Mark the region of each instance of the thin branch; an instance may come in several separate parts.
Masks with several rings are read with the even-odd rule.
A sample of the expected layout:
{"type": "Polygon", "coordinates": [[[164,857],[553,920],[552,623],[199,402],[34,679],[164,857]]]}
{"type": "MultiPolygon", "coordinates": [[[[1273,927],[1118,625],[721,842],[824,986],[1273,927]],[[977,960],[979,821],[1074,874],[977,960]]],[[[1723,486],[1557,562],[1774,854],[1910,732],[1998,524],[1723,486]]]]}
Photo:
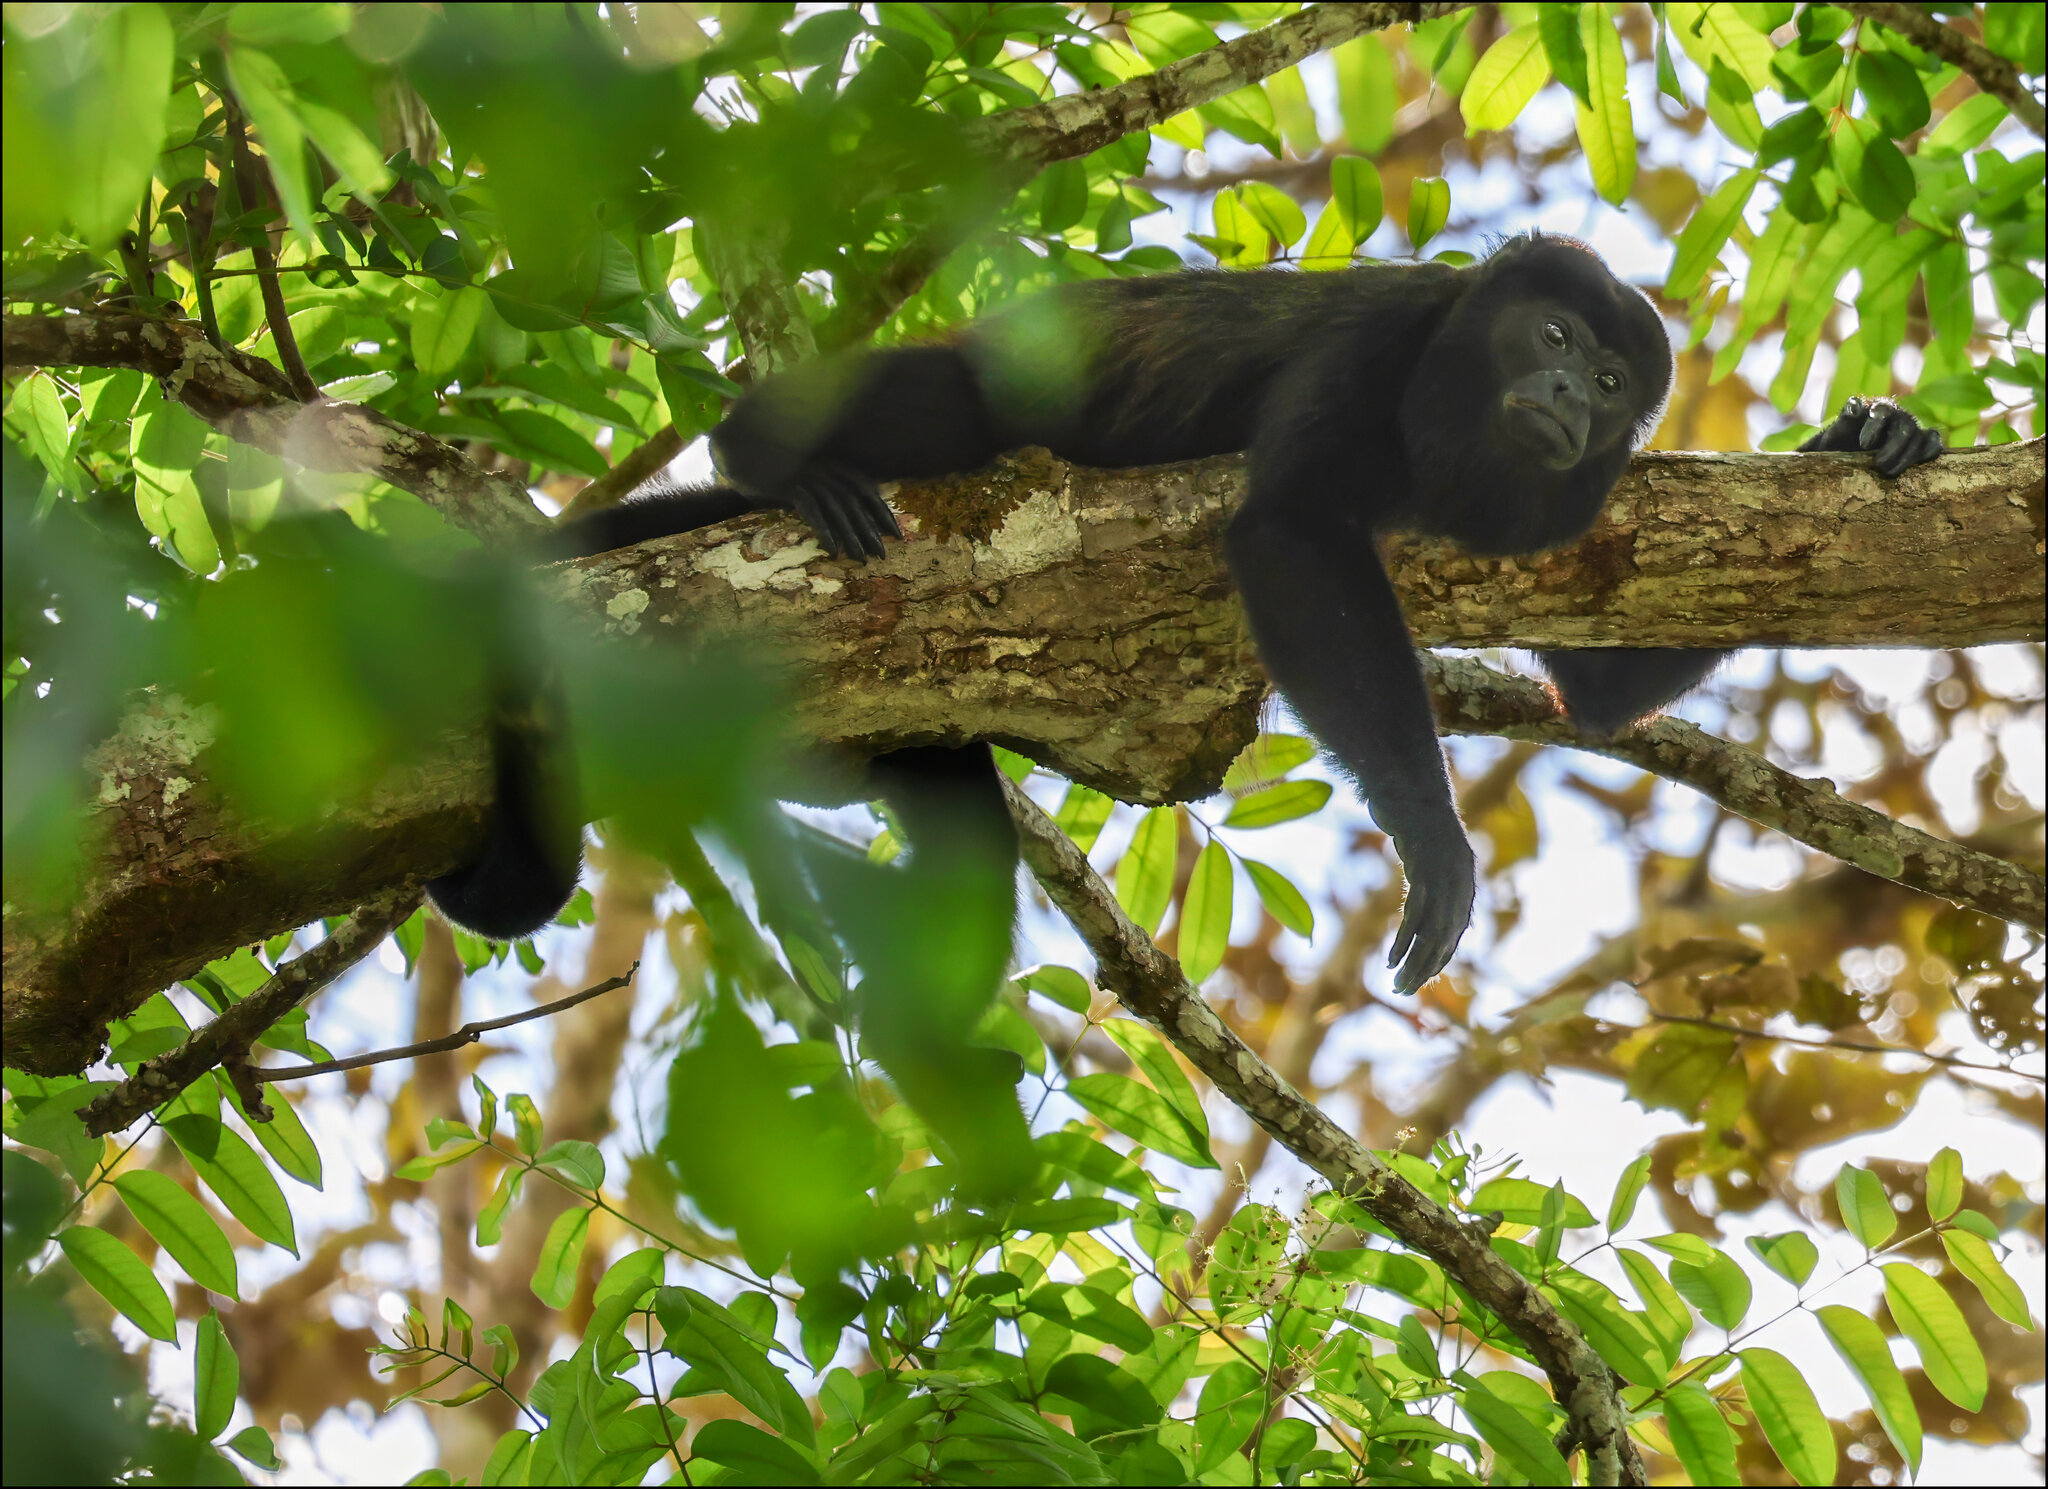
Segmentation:
{"type": "Polygon", "coordinates": [[[2048,881],[2023,866],[1926,833],[1844,798],[1827,779],[1806,780],[1782,769],[1755,752],[1720,739],[1685,721],[1662,716],[1605,741],[1581,734],[1560,711],[1546,688],[1533,680],[1505,676],[1470,658],[1423,656],[1440,728],[1449,733],[1486,734],[1572,746],[1623,761],[1689,786],[1733,812],[1874,875],[2035,930],[2048,929],[2048,881]]]}
{"type": "Polygon", "coordinates": [[[1921,48],[1962,69],[1983,91],[2004,100],[2014,117],[2039,138],[2048,127],[2043,104],[2028,92],[2017,66],[1913,5],[1886,0],[1876,2],[1841,0],[1837,8],[1880,23],[1921,48]]]}
{"type": "MultiPolygon", "coordinates": [[[[862,343],[920,287],[946,256],[980,230],[999,208],[1048,164],[1081,156],[1295,66],[1309,56],[1397,24],[1414,24],[1469,8],[1463,3],[1401,4],[1323,3],[1111,88],[1055,97],[1032,107],[1002,112],[969,123],[963,131],[965,143],[984,158],[987,175],[974,189],[974,202],[952,201],[881,263],[837,286],[841,305],[822,327],[818,340],[829,349],[862,343]]],[[[876,190],[899,189],[903,183],[877,183],[876,190]]]]}
{"type": "Polygon", "coordinates": [[[561,510],[556,522],[566,522],[592,511],[615,505],[663,469],[682,452],[684,441],[672,422],[622,458],[604,475],[579,490],[561,510]]]}
{"type": "Polygon", "coordinates": [[[2048,1076],[2029,1073],[2009,1066],[1989,1065],[1911,1048],[1869,1042],[1838,1039],[1817,1039],[1750,1029],[1706,1018],[1659,1013],[1652,1011],[1652,1022],[1693,1026],[1724,1032],[1743,1039],[1769,1041],[1825,1051],[1847,1051],[1870,1054],[1907,1056],[1939,1066],[2031,1081],[2040,1084],[2048,1084],[2048,1076]]]}
{"type": "MultiPolygon", "coordinates": [[[[298,400],[309,404],[322,397],[305,365],[289,323],[267,230],[259,228],[251,238],[250,245],[266,319],[279,360],[298,400]]],[[[226,127],[235,186],[243,213],[268,202],[268,194],[263,188],[264,179],[249,149],[241,109],[235,101],[224,98],[226,127]]]]}
{"type": "Polygon", "coordinates": [[[256,1078],[266,1084],[362,1068],[382,1063],[456,1050],[479,1041],[485,1033],[553,1015],[603,994],[630,985],[640,964],[637,959],[626,973],[609,978],[576,993],[529,1009],[492,1019],[469,1022],[445,1036],[370,1053],[295,1066],[255,1067],[256,1078]]]}
{"type": "Polygon", "coordinates": [[[1025,861],[1097,959],[1098,978],[1129,1010],[1153,1024],[1227,1097],[1272,1136],[1406,1244],[1437,1261],[1517,1336],[1546,1374],[1576,1438],[1586,1448],[1590,1484],[1647,1484],[1646,1471],[1628,1433],[1615,1378],[1575,1325],[1491,1248],[1489,1224],[1466,1221],[1423,1194],[1272,1070],[1203,1001],[1180,967],[1131,921],[1078,849],[1055,823],[1006,777],[1003,783],[1025,861]]]}
{"type": "MultiPolygon", "coordinates": [[[[89,1101],[79,1112],[88,1134],[96,1137],[124,1128],[224,1061],[246,1055],[254,1041],[296,1007],[367,955],[420,904],[421,892],[416,882],[402,882],[363,904],[320,943],[277,970],[261,987],[192,1033],[181,1045],[143,1062],[125,1081],[89,1101]]],[[[267,1109],[250,1108],[251,1119],[266,1120],[267,1109]]]]}

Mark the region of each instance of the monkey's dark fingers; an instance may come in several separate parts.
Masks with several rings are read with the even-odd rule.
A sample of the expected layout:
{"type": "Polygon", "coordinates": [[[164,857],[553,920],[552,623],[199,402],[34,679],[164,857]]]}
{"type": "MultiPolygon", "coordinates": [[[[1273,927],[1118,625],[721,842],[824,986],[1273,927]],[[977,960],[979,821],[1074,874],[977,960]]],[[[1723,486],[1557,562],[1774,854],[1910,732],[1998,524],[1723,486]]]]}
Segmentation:
{"type": "Polygon", "coordinates": [[[836,557],[841,556],[844,550],[843,540],[837,530],[829,507],[818,502],[808,487],[798,487],[790,493],[789,505],[804,521],[827,554],[836,557]]]}
{"type": "Polygon", "coordinates": [[[877,486],[870,482],[864,489],[864,496],[874,514],[878,532],[884,531],[900,540],[903,536],[897,517],[877,486]]]}
{"type": "Polygon", "coordinates": [[[831,471],[813,470],[805,474],[805,489],[818,518],[814,524],[827,539],[826,546],[833,555],[864,563],[869,556],[868,544],[858,521],[846,502],[835,475],[831,471]]]}
{"type": "Polygon", "coordinates": [[[838,499],[842,517],[848,528],[858,537],[861,556],[878,559],[884,556],[883,532],[894,528],[893,517],[885,523],[877,520],[876,509],[881,503],[873,482],[863,474],[848,468],[836,468],[829,474],[832,487],[838,499]]]}

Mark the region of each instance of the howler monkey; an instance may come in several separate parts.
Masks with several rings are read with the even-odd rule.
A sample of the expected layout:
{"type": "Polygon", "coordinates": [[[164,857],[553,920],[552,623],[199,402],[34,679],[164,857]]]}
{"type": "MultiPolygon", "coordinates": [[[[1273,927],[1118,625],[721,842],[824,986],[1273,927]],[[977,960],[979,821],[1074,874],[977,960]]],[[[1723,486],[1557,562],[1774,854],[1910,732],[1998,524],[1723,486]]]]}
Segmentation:
{"type": "MultiPolygon", "coordinates": [[[[1524,554],[1583,534],[1663,409],[1674,367],[1666,332],[1651,304],[1575,240],[1533,235],[1511,239],[1477,265],[1370,265],[1329,273],[1195,271],[1067,284],[965,328],[954,340],[824,359],[750,390],[711,437],[724,488],[651,491],[563,530],[561,552],[587,554],[705,525],[757,507],[796,510],[830,552],[864,561],[900,531],[876,483],[964,472],[1018,446],[1039,445],[1080,464],[1124,468],[1246,451],[1249,492],[1226,533],[1227,558],[1266,669],[1320,743],[1351,775],[1401,857],[1410,890],[1391,956],[1398,991],[1411,992],[1445,966],[1471,917],[1475,862],[1454,806],[1418,661],[1374,539],[1390,529],[1444,536],[1481,555],[1524,554]]],[[[533,929],[533,906],[573,889],[574,844],[543,852],[533,829],[500,820],[480,862],[432,886],[452,918],[498,935],[533,929]],[[524,904],[509,917],[479,898],[524,904]]],[[[1609,731],[1675,698],[1709,672],[1719,653],[1610,649],[1544,654],[1568,710],[1586,725],[1609,731]]],[[[1854,401],[1807,449],[1875,449],[1887,475],[1931,456],[1940,444],[1901,410],[1854,401]]],[[[964,752],[919,751],[959,796],[964,752]]],[[[531,774],[500,761],[505,803],[531,800],[531,774]]],[[[888,782],[901,794],[920,772],[893,769],[888,782]]]]}

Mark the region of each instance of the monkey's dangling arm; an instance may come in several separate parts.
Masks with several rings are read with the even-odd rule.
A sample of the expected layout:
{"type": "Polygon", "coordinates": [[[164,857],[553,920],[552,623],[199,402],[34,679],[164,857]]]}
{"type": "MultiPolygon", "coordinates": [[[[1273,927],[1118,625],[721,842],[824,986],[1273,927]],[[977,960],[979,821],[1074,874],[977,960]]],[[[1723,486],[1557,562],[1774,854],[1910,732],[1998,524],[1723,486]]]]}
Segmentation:
{"type": "Polygon", "coordinates": [[[1439,972],[1452,955],[1469,921],[1475,890],[1474,858],[1455,810],[1426,690],[1397,598],[1363,526],[1346,535],[1326,513],[1316,517],[1259,505],[1256,495],[1237,516],[1226,537],[1230,563],[1266,669],[1323,747],[1355,778],[1376,820],[1393,838],[1408,879],[1408,898],[1389,964],[1399,964],[1395,990],[1410,994],[1439,972]]]}

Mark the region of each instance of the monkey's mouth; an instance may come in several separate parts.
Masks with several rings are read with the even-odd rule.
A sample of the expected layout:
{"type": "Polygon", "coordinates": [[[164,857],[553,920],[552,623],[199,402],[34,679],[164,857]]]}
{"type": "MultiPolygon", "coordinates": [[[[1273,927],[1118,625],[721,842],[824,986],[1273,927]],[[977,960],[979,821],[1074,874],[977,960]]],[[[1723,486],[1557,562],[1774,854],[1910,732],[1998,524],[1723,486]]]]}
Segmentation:
{"type": "Polygon", "coordinates": [[[1566,468],[1576,463],[1581,452],[1579,437],[1557,412],[1546,404],[1519,394],[1510,394],[1504,399],[1505,406],[1512,411],[1511,420],[1518,431],[1532,444],[1538,447],[1541,458],[1554,468],[1566,468]]]}

